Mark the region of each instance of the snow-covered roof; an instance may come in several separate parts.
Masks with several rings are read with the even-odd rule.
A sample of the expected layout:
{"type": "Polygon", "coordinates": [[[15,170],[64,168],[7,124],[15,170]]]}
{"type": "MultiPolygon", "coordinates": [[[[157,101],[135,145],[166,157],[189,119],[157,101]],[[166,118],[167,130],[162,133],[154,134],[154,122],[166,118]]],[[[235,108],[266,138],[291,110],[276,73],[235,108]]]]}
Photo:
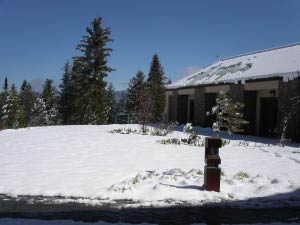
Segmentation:
{"type": "Polygon", "coordinates": [[[283,77],[284,82],[285,81],[291,80],[299,76],[300,64],[300,44],[293,44],[291,45],[278,47],[276,48],[263,50],[234,57],[226,58],[212,64],[202,69],[197,72],[178,80],[171,84],[167,85],[167,89],[174,89],[182,87],[186,87],[209,84],[228,83],[237,83],[240,81],[244,84],[246,80],[276,77],[283,77]]]}

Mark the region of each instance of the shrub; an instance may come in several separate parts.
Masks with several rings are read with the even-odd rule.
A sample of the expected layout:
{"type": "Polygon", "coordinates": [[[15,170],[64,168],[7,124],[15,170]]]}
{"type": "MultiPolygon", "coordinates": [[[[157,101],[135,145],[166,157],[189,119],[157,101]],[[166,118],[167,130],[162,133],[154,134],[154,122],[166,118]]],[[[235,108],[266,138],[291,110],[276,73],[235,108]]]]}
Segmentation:
{"type": "Polygon", "coordinates": [[[233,178],[239,180],[241,180],[246,179],[250,177],[248,173],[246,172],[241,171],[239,172],[236,174],[235,174],[233,178]]]}
{"type": "Polygon", "coordinates": [[[222,139],[222,144],[221,142],[222,146],[222,147],[230,143],[230,140],[222,139]]]}
{"type": "Polygon", "coordinates": [[[194,129],[191,123],[188,123],[184,126],[183,131],[183,132],[189,135],[187,140],[186,139],[182,139],[183,142],[187,141],[187,145],[188,144],[190,145],[201,146],[200,141],[201,137],[195,133],[194,129]]]}
{"type": "Polygon", "coordinates": [[[157,141],[162,144],[163,144],[167,145],[165,144],[169,144],[180,145],[181,143],[181,141],[179,139],[175,138],[170,138],[168,139],[164,139],[157,141]]]}
{"type": "Polygon", "coordinates": [[[151,130],[151,135],[156,136],[165,136],[171,133],[175,130],[176,126],[178,126],[178,122],[170,122],[166,124],[162,123],[157,127],[153,128],[152,132],[151,130]]]}

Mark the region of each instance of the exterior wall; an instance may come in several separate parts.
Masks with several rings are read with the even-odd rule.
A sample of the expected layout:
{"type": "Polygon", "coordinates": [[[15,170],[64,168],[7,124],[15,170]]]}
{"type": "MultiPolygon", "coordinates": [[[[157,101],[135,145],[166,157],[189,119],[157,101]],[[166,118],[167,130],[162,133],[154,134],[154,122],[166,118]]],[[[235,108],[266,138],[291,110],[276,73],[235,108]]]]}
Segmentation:
{"type": "Polygon", "coordinates": [[[269,81],[265,81],[257,82],[246,83],[244,87],[245,90],[251,91],[256,90],[254,91],[261,90],[274,89],[278,89],[279,81],[277,80],[273,80],[269,81]]]}
{"type": "Polygon", "coordinates": [[[195,89],[194,88],[191,88],[187,89],[179,89],[178,91],[178,95],[194,95],[195,91],[195,89]]]}
{"type": "Polygon", "coordinates": [[[240,84],[230,84],[229,87],[229,96],[233,99],[234,103],[236,101],[243,102],[244,100],[244,85],[240,84]]]}
{"type": "Polygon", "coordinates": [[[168,118],[169,123],[171,121],[177,121],[177,107],[178,103],[177,105],[178,97],[178,90],[173,90],[172,93],[173,94],[168,96],[171,96],[167,99],[169,99],[169,103],[168,118]]]}
{"type": "MultiPolygon", "coordinates": [[[[245,102],[245,91],[251,94],[251,98],[249,101],[249,95],[247,98],[250,103],[248,107],[246,106],[248,112],[244,115],[248,113],[251,118],[252,123],[253,126],[246,131],[249,134],[254,134],[254,131],[258,136],[260,127],[260,98],[264,97],[278,97],[278,107],[279,111],[278,120],[278,132],[280,135],[281,125],[283,114],[279,112],[283,110],[290,98],[300,95],[300,77],[288,82],[278,81],[280,80],[260,81],[243,84],[234,84],[214,86],[206,86],[208,87],[201,86],[189,89],[183,89],[168,91],[168,96],[173,96],[168,98],[168,121],[178,121],[178,112],[184,110],[180,110],[180,107],[188,107],[187,112],[189,116],[189,100],[187,104],[179,104],[182,106],[179,106],[178,97],[182,95],[186,95],[188,100],[194,98],[194,124],[200,126],[205,126],[207,118],[206,115],[206,94],[217,93],[221,90],[228,90],[230,95],[234,101],[238,101],[245,102]],[[275,89],[275,96],[270,91],[275,89]],[[254,102],[256,97],[256,103],[254,102]]],[[[292,139],[292,140],[300,142],[300,106],[298,106],[297,111],[293,118],[288,124],[287,137],[292,139]]]]}
{"type": "Polygon", "coordinates": [[[205,108],[205,87],[197,87],[196,89],[195,87],[194,105],[194,121],[195,125],[200,126],[204,126],[205,124],[206,115],[205,108]]]}
{"type": "Polygon", "coordinates": [[[165,97],[165,112],[164,110],[165,114],[166,118],[165,117],[166,121],[170,121],[170,117],[172,113],[171,107],[170,103],[171,105],[172,91],[166,91],[165,94],[166,92],[165,97]]]}
{"type": "Polygon", "coordinates": [[[218,92],[223,91],[228,92],[229,90],[229,85],[220,85],[216,86],[213,86],[205,87],[205,93],[220,93],[218,92]]]}
{"type": "MultiPolygon", "coordinates": [[[[300,77],[297,78],[291,81],[287,82],[280,81],[279,84],[279,116],[278,123],[279,131],[281,131],[282,127],[281,121],[283,120],[283,115],[282,111],[286,111],[290,108],[285,106],[288,104],[290,98],[300,95],[300,77]]],[[[300,106],[298,105],[296,112],[292,119],[289,121],[287,129],[287,133],[286,137],[298,142],[300,142],[300,106]]]]}

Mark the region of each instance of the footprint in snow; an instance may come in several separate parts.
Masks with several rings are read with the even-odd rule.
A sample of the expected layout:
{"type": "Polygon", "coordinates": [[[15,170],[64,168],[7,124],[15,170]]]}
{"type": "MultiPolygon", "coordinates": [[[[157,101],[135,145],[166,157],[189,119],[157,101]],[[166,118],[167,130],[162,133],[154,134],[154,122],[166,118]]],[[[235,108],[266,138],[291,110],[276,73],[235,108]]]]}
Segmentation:
{"type": "Polygon", "coordinates": [[[259,148],[259,150],[264,152],[268,153],[270,152],[262,148],[259,148]]]}
{"type": "Polygon", "coordinates": [[[274,153],[275,156],[278,157],[283,157],[278,153],[274,153]]]}
{"type": "Polygon", "coordinates": [[[300,164],[300,160],[290,157],[287,158],[289,159],[299,164],[300,164]]]}

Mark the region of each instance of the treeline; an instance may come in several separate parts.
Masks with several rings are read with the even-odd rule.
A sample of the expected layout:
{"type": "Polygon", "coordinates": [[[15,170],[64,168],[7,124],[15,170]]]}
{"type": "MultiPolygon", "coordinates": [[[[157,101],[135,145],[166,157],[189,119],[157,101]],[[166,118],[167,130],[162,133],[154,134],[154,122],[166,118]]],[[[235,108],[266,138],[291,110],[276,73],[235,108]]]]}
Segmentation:
{"type": "Polygon", "coordinates": [[[13,84],[9,86],[7,78],[5,78],[3,90],[0,94],[0,129],[15,128],[21,128],[31,126],[56,125],[60,123],[60,118],[58,108],[58,100],[59,96],[57,90],[54,88],[52,80],[46,80],[43,86],[43,90],[41,94],[33,92],[30,84],[25,79],[21,86],[20,91],[17,90],[15,85],[13,84]]]}
{"type": "Polygon", "coordinates": [[[147,79],[142,71],[138,71],[136,75],[132,78],[131,78],[128,86],[125,104],[125,112],[137,114],[137,118],[138,122],[144,123],[151,122],[158,122],[163,120],[163,115],[165,107],[165,87],[166,79],[164,75],[163,68],[161,65],[157,54],[155,54],[152,59],[150,70],[147,79]]]}
{"type": "Polygon", "coordinates": [[[102,22],[102,18],[98,17],[91,22],[90,26],[86,28],[87,35],[82,38],[79,45],[75,48],[82,54],[79,56],[74,56],[71,63],[67,61],[64,66],[62,79],[58,91],[55,87],[52,80],[48,79],[45,82],[41,93],[34,93],[29,82],[23,81],[19,92],[14,84],[9,85],[7,78],[5,78],[3,88],[0,94],[0,129],[15,128],[19,128],[31,126],[84,124],[100,124],[113,123],[115,119],[116,114],[123,113],[138,114],[137,122],[157,122],[162,120],[164,111],[165,101],[164,89],[165,79],[162,66],[156,53],[153,58],[147,79],[142,71],[138,71],[135,77],[130,80],[126,95],[125,95],[117,102],[114,89],[112,84],[107,84],[105,79],[113,69],[108,66],[108,58],[112,50],[108,45],[112,40],[110,36],[111,32],[109,27],[103,27],[102,22]]]}

